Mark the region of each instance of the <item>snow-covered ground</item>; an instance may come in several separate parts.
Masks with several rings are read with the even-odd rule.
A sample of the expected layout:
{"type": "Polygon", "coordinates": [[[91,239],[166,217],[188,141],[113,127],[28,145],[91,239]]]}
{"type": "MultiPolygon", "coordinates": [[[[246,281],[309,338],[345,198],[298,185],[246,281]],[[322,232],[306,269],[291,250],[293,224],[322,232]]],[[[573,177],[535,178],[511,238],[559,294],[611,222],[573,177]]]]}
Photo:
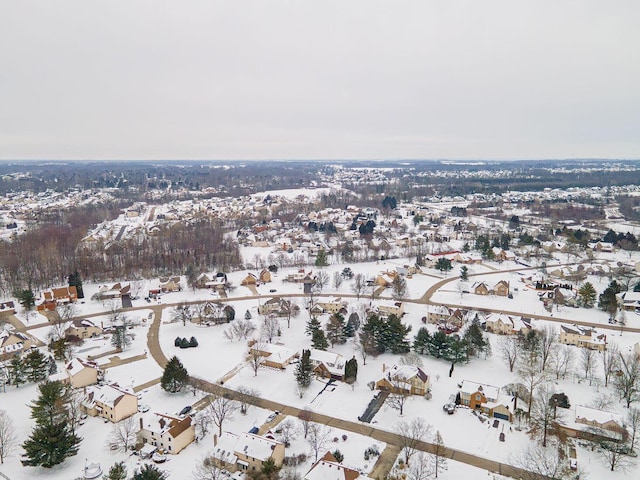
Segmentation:
{"type": "MultiPolygon", "coordinates": [[[[292,365],[282,371],[261,367],[256,377],[245,361],[247,341],[230,341],[222,334],[228,325],[204,327],[171,321],[171,308],[165,308],[160,333],[161,347],[167,356],[177,355],[192,375],[215,381],[234,371],[225,385],[234,389],[244,386],[256,389],[264,398],[353,421],[361,415],[374,394],[367,384],[381,377],[383,367],[399,363],[400,357],[388,354],[368,359],[365,366],[358,355],[352,340],[331,349],[348,359],[355,355],[359,364],[358,381],[352,386],[339,383],[320,393],[326,385],[317,379],[301,399],[296,392],[292,365]],[[198,338],[198,348],[180,349],[173,345],[177,336],[198,338]]],[[[418,397],[408,400],[403,417],[387,405],[374,417],[373,426],[393,432],[398,422],[421,416],[441,433],[447,446],[506,463],[531,443],[526,434],[501,421],[497,429],[489,426],[464,409],[458,409],[454,415],[447,415],[441,408],[458,389],[458,384],[466,379],[501,387],[516,380],[497,353],[497,337],[490,335],[494,354],[488,358],[473,359],[469,364],[457,365],[449,378],[450,363],[423,356],[423,369],[431,376],[433,397],[430,401],[418,397]],[[499,442],[498,435],[505,432],[507,442],[499,442]]],[[[454,279],[434,295],[434,301],[462,304],[471,308],[503,309],[529,315],[548,315],[536,293],[525,287],[518,272],[500,273],[499,269],[514,268],[514,264],[495,264],[470,266],[470,273],[492,273],[479,278],[490,283],[505,279],[518,288],[513,299],[461,294],[457,277],[458,265],[446,277],[433,269],[407,280],[410,298],[420,298],[430,286],[444,278],[454,279]]],[[[54,469],[23,469],[19,462],[19,449],[0,468],[12,480],[29,477],[61,480],[80,476],[85,461],[99,461],[105,469],[116,461],[125,460],[132,469],[139,459],[110,451],[105,445],[111,426],[91,417],[79,430],[84,439],[79,454],[54,469]]],[[[301,285],[281,281],[294,267],[276,272],[272,282],[257,287],[261,299],[249,298],[254,292],[239,284],[248,271],[231,272],[229,278],[236,288],[228,293],[239,319],[248,309],[257,328],[263,321],[256,308],[273,295],[302,295],[301,285]]],[[[11,412],[20,442],[27,437],[32,427],[28,405],[36,396],[35,385],[24,385],[19,388],[9,387],[5,393],[0,393],[0,408],[11,412]]],[[[106,378],[126,386],[136,386],[159,377],[162,371],[148,355],[144,360],[107,369],[106,378]]],[[[137,325],[130,331],[134,336],[132,346],[117,356],[123,359],[146,353],[150,306],[142,295],[132,304],[141,309],[127,314],[137,325]]],[[[293,300],[302,308],[299,316],[292,319],[290,328],[284,319],[280,321],[282,335],[275,341],[295,350],[310,347],[310,340],[303,331],[310,314],[304,309],[307,299],[295,296],[293,300]]],[[[162,467],[173,474],[171,478],[189,478],[194,464],[210,450],[212,439],[208,437],[171,459],[162,467]]],[[[373,466],[373,462],[365,462],[361,453],[374,441],[348,432],[335,432],[340,441],[328,449],[339,448],[345,455],[345,464],[366,470],[373,466]],[[343,433],[349,436],[345,443],[341,438],[343,433]]],[[[556,382],[557,390],[566,392],[572,404],[591,405],[598,394],[613,391],[598,382],[592,386],[577,376],[556,382]]],[[[148,404],[154,411],[174,413],[195,400],[190,392],[170,396],[157,386],[142,390],[141,403],[148,404]]],[[[609,473],[596,453],[579,448],[578,459],[580,465],[589,469],[591,479],[632,478],[631,474],[609,473]]],[[[79,315],[104,313],[91,319],[98,324],[108,325],[107,304],[89,299],[100,285],[85,284],[85,302],[77,305],[79,315]]],[[[252,407],[246,415],[237,415],[224,426],[230,431],[245,431],[263,422],[269,412],[252,407]]],[[[361,299],[350,298],[352,281],[344,280],[338,289],[330,281],[322,293],[340,296],[349,302],[349,312],[370,304],[370,291],[361,299]]],[[[606,324],[607,315],[599,310],[562,307],[552,315],[570,320],[587,320],[606,324]]],[[[217,300],[209,290],[184,291],[166,294],[158,301],[164,305],[192,301],[217,300]]],[[[354,273],[362,273],[368,278],[409,262],[401,259],[350,265],[354,273]]],[[[421,326],[426,306],[416,303],[407,303],[403,320],[412,327],[411,337],[421,326]]],[[[454,461],[441,478],[480,478],[487,473],[454,461]]],[[[76,352],[77,356],[97,355],[111,350],[108,337],[86,341],[76,352]]],[[[609,330],[609,342],[614,341],[627,352],[640,338],[637,334],[616,332],[609,330]]],[[[31,314],[28,325],[42,325],[29,331],[45,341],[49,330],[45,316],[31,314]]],[[[297,438],[287,454],[309,452],[309,445],[297,438]]],[[[597,277],[589,278],[599,292],[609,283],[597,277]]],[[[338,264],[324,268],[330,277],[347,265],[338,264]]],[[[631,313],[628,317],[629,326],[640,326],[640,318],[631,313]]],[[[614,397],[611,409],[624,414],[624,409],[614,397]]],[[[157,285],[157,280],[145,281],[142,292],[157,285]]],[[[304,473],[312,463],[308,460],[299,470],[304,473]]],[[[101,364],[109,364],[111,356],[99,358],[101,364]]],[[[325,315],[319,318],[324,322],[329,318],[325,315]]]]}

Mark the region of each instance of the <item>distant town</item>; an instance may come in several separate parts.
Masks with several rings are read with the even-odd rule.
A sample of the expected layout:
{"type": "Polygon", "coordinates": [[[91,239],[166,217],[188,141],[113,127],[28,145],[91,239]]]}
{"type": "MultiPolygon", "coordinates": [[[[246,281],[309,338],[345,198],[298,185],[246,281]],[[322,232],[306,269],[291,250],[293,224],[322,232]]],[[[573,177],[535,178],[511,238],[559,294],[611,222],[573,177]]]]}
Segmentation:
{"type": "Polygon", "coordinates": [[[0,477],[63,479],[321,480],[326,478],[407,480],[472,478],[533,479],[635,478],[640,425],[640,162],[589,159],[560,161],[454,161],[90,162],[0,162],[0,477]]]}

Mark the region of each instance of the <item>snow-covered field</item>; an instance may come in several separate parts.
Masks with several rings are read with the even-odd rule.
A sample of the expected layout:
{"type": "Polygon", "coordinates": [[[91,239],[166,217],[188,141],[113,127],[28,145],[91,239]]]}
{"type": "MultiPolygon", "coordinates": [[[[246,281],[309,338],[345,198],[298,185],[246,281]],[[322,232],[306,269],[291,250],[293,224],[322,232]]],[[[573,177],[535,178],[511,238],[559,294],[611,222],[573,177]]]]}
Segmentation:
{"type": "MultiPolygon", "coordinates": [[[[399,357],[388,354],[369,359],[364,366],[352,340],[331,349],[348,359],[355,355],[359,362],[358,381],[352,386],[340,383],[319,393],[326,385],[317,379],[301,399],[296,392],[292,365],[282,371],[261,367],[256,377],[245,361],[247,341],[229,341],[223,334],[227,325],[204,327],[171,321],[171,307],[163,311],[160,342],[166,356],[177,355],[192,375],[215,381],[233,371],[225,386],[236,389],[243,386],[255,389],[265,398],[355,422],[374,395],[368,384],[381,376],[383,368],[399,362],[399,357]],[[177,336],[198,339],[199,347],[181,350],[173,345],[177,336]]],[[[423,369],[432,377],[432,400],[416,397],[407,402],[403,417],[387,405],[374,417],[373,426],[393,432],[399,421],[423,418],[441,433],[447,446],[507,464],[532,442],[524,431],[517,431],[504,421],[496,429],[480,421],[466,409],[458,409],[454,415],[447,415],[441,408],[464,379],[502,387],[515,379],[497,353],[497,337],[490,335],[494,354],[488,358],[473,359],[470,363],[457,365],[449,378],[450,363],[423,356],[423,369]],[[498,437],[503,431],[507,441],[499,442],[498,437]]],[[[459,265],[446,277],[433,269],[407,280],[410,298],[418,299],[433,284],[444,278],[454,279],[434,295],[433,301],[461,304],[471,308],[503,309],[529,315],[548,315],[535,291],[525,288],[519,272],[500,273],[499,269],[514,268],[514,264],[497,264],[471,266],[470,273],[491,273],[479,278],[490,283],[505,279],[518,288],[513,299],[461,294],[456,277],[459,265]]],[[[29,477],[59,480],[79,477],[86,461],[99,461],[105,470],[116,461],[125,460],[131,469],[136,466],[139,458],[111,452],[105,443],[112,426],[90,417],[79,433],[84,437],[79,454],[53,469],[22,468],[19,462],[20,449],[0,467],[0,471],[13,480],[29,477]]],[[[309,317],[300,285],[281,281],[294,268],[280,270],[270,283],[256,287],[261,298],[246,298],[254,293],[239,283],[248,271],[231,272],[228,279],[236,286],[228,295],[239,319],[248,309],[257,328],[263,320],[256,309],[273,294],[289,296],[302,308],[299,316],[292,319],[290,327],[281,319],[281,336],[275,341],[295,350],[310,347],[310,338],[303,332],[309,317]]],[[[36,396],[36,385],[23,385],[0,394],[0,408],[11,412],[20,442],[27,437],[32,427],[28,405],[36,396]]],[[[108,369],[105,379],[133,387],[159,377],[162,373],[151,357],[108,369]]],[[[140,309],[127,314],[135,323],[133,344],[118,356],[121,360],[146,353],[150,305],[142,298],[132,303],[140,309]]],[[[210,436],[168,460],[163,466],[175,478],[189,478],[195,463],[213,447],[210,436]]],[[[141,403],[150,405],[153,411],[174,413],[196,400],[190,392],[170,396],[156,385],[142,391],[141,403]]],[[[373,461],[365,462],[362,453],[374,440],[347,432],[348,441],[341,440],[342,432],[335,431],[339,441],[327,449],[339,448],[345,456],[345,464],[368,471],[373,467],[373,461]]],[[[598,384],[591,386],[577,376],[556,382],[556,389],[567,394],[572,404],[590,405],[598,394],[613,391],[598,384]]],[[[608,472],[596,453],[579,448],[578,462],[589,471],[589,479],[635,478],[632,473],[608,472]]],[[[92,319],[95,323],[109,325],[105,303],[89,300],[99,285],[84,285],[86,302],[77,305],[79,315],[105,313],[92,319]]],[[[245,431],[264,422],[268,412],[252,406],[246,415],[237,415],[224,426],[230,431],[245,431]]],[[[554,317],[597,322],[607,325],[607,314],[596,309],[587,310],[563,307],[553,311],[554,317]]],[[[176,304],[186,301],[218,300],[209,290],[188,290],[162,295],[160,305],[176,304]]],[[[341,296],[349,302],[349,312],[359,310],[358,304],[370,306],[370,292],[359,300],[350,297],[352,281],[344,281],[337,290],[330,282],[321,293],[341,296]]],[[[368,278],[407,262],[396,260],[350,265],[355,273],[363,273],[368,278]]],[[[457,462],[449,462],[449,470],[440,476],[444,479],[487,477],[487,473],[457,462]]],[[[407,303],[403,321],[412,326],[412,336],[421,326],[426,306],[418,303],[407,303]]],[[[112,350],[108,338],[87,340],[75,353],[79,356],[96,355],[112,350]]],[[[609,338],[627,352],[640,338],[638,334],[609,331],[609,338]]],[[[42,325],[29,331],[45,342],[49,330],[44,317],[31,315],[28,325],[42,325]]],[[[298,437],[286,454],[309,453],[309,445],[298,437]]],[[[595,277],[589,279],[600,293],[608,282],[595,277]]],[[[640,326],[640,317],[630,313],[628,326],[640,326]]],[[[330,276],[346,266],[340,264],[324,268],[330,276]]],[[[624,408],[614,399],[611,409],[624,414],[624,408]]],[[[298,471],[305,473],[312,463],[309,459],[298,471]]],[[[157,281],[147,281],[142,291],[157,285],[157,281]]],[[[101,364],[109,364],[111,356],[99,358],[101,364]]],[[[26,323],[24,313],[17,316],[26,323]]],[[[324,322],[329,318],[325,315],[319,318],[324,322]]],[[[386,291],[383,296],[390,297],[391,291],[386,291]]]]}

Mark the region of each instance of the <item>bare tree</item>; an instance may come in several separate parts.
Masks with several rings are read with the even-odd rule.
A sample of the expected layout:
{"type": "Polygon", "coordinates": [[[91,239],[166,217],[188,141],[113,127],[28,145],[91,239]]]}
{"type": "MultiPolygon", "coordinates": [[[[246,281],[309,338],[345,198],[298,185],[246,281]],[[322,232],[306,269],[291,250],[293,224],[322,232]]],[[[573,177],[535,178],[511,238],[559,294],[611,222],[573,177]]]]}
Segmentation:
{"type": "Polygon", "coordinates": [[[0,409],[0,464],[4,464],[4,459],[10,456],[14,451],[17,444],[17,438],[13,424],[13,423],[6,411],[0,409]]]}
{"type": "Polygon", "coordinates": [[[433,442],[433,449],[431,455],[431,463],[433,467],[434,476],[437,478],[440,471],[447,471],[448,465],[446,454],[446,447],[444,443],[443,439],[439,431],[437,431],[434,437],[433,442]]]}
{"type": "Polygon", "coordinates": [[[277,426],[280,432],[280,437],[282,441],[285,445],[285,448],[289,446],[291,441],[295,438],[297,428],[291,419],[286,419],[277,426]]]}
{"type": "Polygon", "coordinates": [[[554,392],[553,386],[547,383],[543,383],[537,390],[532,405],[531,423],[532,427],[532,433],[542,437],[542,446],[546,448],[547,442],[548,434],[554,431],[557,424],[558,418],[557,405],[554,400],[553,396],[554,392]]]}
{"type": "Polygon", "coordinates": [[[555,328],[551,325],[546,325],[540,330],[539,341],[539,348],[541,360],[541,368],[545,370],[552,351],[554,345],[556,340],[557,334],[555,328]]]}
{"type": "Polygon", "coordinates": [[[404,452],[405,460],[405,464],[409,465],[412,457],[416,452],[420,443],[426,441],[430,434],[432,429],[431,425],[426,423],[423,418],[417,417],[409,422],[401,421],[396,424],[395,431],[400,439],[400,445],[404,452]]]}
{"type": "Polygon", "coordinates": [[[571,346],[555,344],[553,347],[550,354],[550,364],[552,371],[555,375],[556,379],[565,378],[572,369],[575,353],[575,349],[571,346]]]}
{"type": "Polygon", "coordinates": [[[212,423],[210,416],[201,412],[200,412],[195,415],[193,420],[195,431],[196,438],[201,438],[199,439],[205,438],[208,433],[212,423]]]}
{"type": "Polygon", "coordinates": [[[173,321],[178,322],[182,322],[183,326],[186,326],[187,322],[191,322],[194,317],[194,312],[193,314],[191,307],[185,302],[183,302],[178,305],[172,309],[171,317],[173,321]]]}
{"type": "Polygon", "coordinates": [[[258,341],[253,346],[250,351],[248,359],[250,365],[254,373],[254,376],[257,376],[258,371],[260,367],[264,362],[264,358],[261,352],[262,348],[262,342],[258,341]]]}
{"type": "Polygon", "coordinates": [[[338,271],[335,271],[332,276],[332,285],[334,289],[338,290],[342,284],[343,280],[342,274],[338,271]]]}
{"type": "Polygon", "coordinates": [[[503,336],[498,339],[498,353],[502,359],[506,362],[511,372],[513,372],[518,360],[519,354],[521,349],[517,341],[514,337],[503,336]]]}
{"type": "Polygon", "coordinates": [[[230,324],[225,330],[223,334],[227,339],[232,340],[245,340],[250,337],[252,333],[256,330],[255,324],[250,320],[242,318],[238,318],[233,321],[230,324]]]}
{"type": "Polygon", "coordinates": [[[518,473],[518,477],[523,480],[538,480],[541,478],[555,479],[564,478],[570,471],[568,463],[560,450],[560,445],[556,442],[550,442],[546,448],[538,444],[532,445],[523,451],[515,453],[510,463],[521,470],[518,473]]]}
{"type": "Polygon", "coordinates": [[[531,416],[532,404],[535,393],[535,390],[539,384],[543,382],[545,378],[545,374],[542,370],[539,358],[535,357],[531,357],[529,361],[522,364],[518,370],[518,376],[527,388],[529,393],[528,404],[528,419],[531,416]]]}
{"type": "Polygon", "coordinates": [[[261,328],[261,338],[265,340],[269,343],[271,343],[275,337],[280,335],[280,325],[278,320],[275,317],[267,316],[264,321],[261,328]]]}
{"type": "Polygon", "coordinates": [[[237,400],[239,404],[240,413],[244,415],[247,413],[249,405],[251,404],[252,397],[259,397],[260,393],[257,389],[247,387],[243,386],[239,386],[237,390],[238,394],[237,396],[237,400]]]}
{"type": "Polygon", "coordinates": [[[614,382],[615,388],[621,398],[625,400],[628,409],[633,402],[640,400],[640,359],[633,353],[619,355],[620,365],[619,373],[614,378],[614,382]]]}
{"type": "Polygon", "coordinates": [[[359,273],[354,276],[353,281],[351,288],[352,292],[356,295],[358,300],[360,299],[366,288],[366,282],[364,274],[359,273]]]}
{"type": "Polygon", "coordinates": [[[326,271],[322,270],[319,270],[315,278],[316,282],[315,281],[315,286],[320,290],[318,291],[322,292],[323,288],[327,286],[329,282],[329,275],[326,271]]]}
{"type": "Polygon", "coordinates": [[[394,300],[400,300],[407,297],[408,291],[407,283],[405,279],[401,275],[397,275],[393,280],[392,285],[392,296],[394,300]]]}
{"type": "Polygon", "coordinates": [[[376,346],[376,341],[373,334],[369,331],[363,330],[358,333],[358,339],[355,345],[355,349],[359,352],[363,361],[363,365],[366,365],[366,361],[369,356],[377,354],[376,346]]]}
{"type": "Polygon", "coordinates": [[[401,365],[406,365],[418,367],[423,367],[423,363],[420,355],[414,352],[409,352],[401,357],[400,362],[401,365]]]}
{"type": "Polygon", "coordinates": [[[210,394],[206,405],[200,414],[209,416],[214,425],[218,426],[218,435],[222,435],[222,430],[224,421],[232,417],[240,408],[240,404],[228,395],[222,395],[210,394]]]}
{"type": "Polygon", "coordinates": [[[400,378],[397,375],[396,377],[387,378],[387,379],[391,385],[391,388],[386,403],[392,408],[398,411],[400,416],[403,415],[405,406],[411,395],[410,386],[400,378]]]}
{"type": "Polygon", "coordinates": [[[592,383],[594,370],[596,362],[596,354],[593,350],[586,348],[582,348],[580,351],[580,363],[583,370],[585,374],[585,379],[589,379],[589,385],[593,384],[592,383]]]}
{"type": "Polygon", "coordinates": [[[306,437],[305,437],[310,446],[311,449],[315,456],[315,461],[318,461],[319,452],[324,449],[329,440],[329,437],[331,432],[330,428],[329,428],[324,425],[316,423],[311,423],[308,428],[308,432],[306,437]]]}
{"type": "Polygon", "coordinates": [[[80,422],[83,413],[82,406],[84,396],[80,390],[73,390],[69,389],[68,401],[66,406],[67,410],[67,420],[70,427],[73,432],[75,432],[80,422]]]}
{"type": "Polygon", "coordinates": [[[72,303],[68,303],[59,306],[54,310],[49,313],[49,319],[52,328],[49,334],[53,340],[58,340],[64,338],[65,332],[68,324],[76,315],[77,310],[75,305],[72,303]]]}
{"type": "Polygon", "coordinates": [[[220,460],[212,456],[205,456],[201,461],[197,463],[192,475],[195,480],[224,480],[228,478],[227,474],[223,472],[225,466],[220,460]]]}
{"type": "Polygon", "coordinates": [[[634,464],[633,458],[628,455],[628,447],[623,443],[612,441],[600,442],[599,451],[605,463],[610,469],[610,471],[628,471],[634,464]]]}
{"type": "Polygon", "coordinates": [[[610,379],[613,372],[617,370],[619,361],[619,350],[617,344],[611,342],[607,345],[607,349],[602,353],[601,357],[605,382],[605,387],[607,387],[610,379]]]}
{"type": "Polygon", "coordinates": [[[630,446],[630,450],[633,451],[635,447],[635,443],[637,440],[640,433],[640,409],[633,407],[628,410],[625,420],[625,427],[629,435],[630,446]]]}
{"type": "Polygon", "coordinates": [[[143,281],[139,280],[135,280],[135,281],[130,282],[130,286],[131,298],[134,299],[138,298],[142,289],[144,285],[143,281]]]}
{"type": "Polygon", "coordinates": [[[131,446],[135,445],[137,429],[137,423],[133,417],[128,417],[113,425],[108,440],[108,445],[113,449],[118,449],[127,454],[131,446]]]}
{"type": "Polygon", "coordinates": [[[311,424],[312,415],[313,415],[311,411],[307,409],[304,409],[299,412],[298,417],[301,423],[303,433],[306,440],[309,432],[309,428],[311,424]]]}

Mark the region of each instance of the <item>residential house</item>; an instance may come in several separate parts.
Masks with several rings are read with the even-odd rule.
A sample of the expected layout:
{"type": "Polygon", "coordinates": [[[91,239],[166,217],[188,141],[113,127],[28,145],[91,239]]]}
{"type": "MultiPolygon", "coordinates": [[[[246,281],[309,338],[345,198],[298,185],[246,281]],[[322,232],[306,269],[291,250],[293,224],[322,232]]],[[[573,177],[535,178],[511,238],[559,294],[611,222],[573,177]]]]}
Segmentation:
{"type": "Polygon", "coordinates": [[[214,448],[212,455],[220,464],[222,468],[233,472],[238,471],[260,471],[264,462],[271,458],[277,467],[282,466],[285,454],[285,444],[276,440],[250,433],[235,434],[228,432],[224,432],[219,437],[214,433],[214,448]]]}
{"type": "Polygon", "coordinates": [[[332,352],[314,349],[310,349],[310,361],[314,367],[313,372],[318,376],[324,378],[331,378],[342,381],[344,377],[346,363],[344,358],[341,354],[332,352]]]}
{"type": "Polygon", "coordinates": [[[383,375],[375,384],[376,388],[382,390],[387,390],[395,393],[402,392],[407,392],[413,395],[424,395],[430,392],[430,377],[421,368],[411,365],[403,365],[399,366],[395,365],[387,370],[383,364],[383,375]]]}
{"type": "Polygon", "coordinates": [[[617,293],[618,303],[622,305],[623,309],[627,311],[633,311],[640,310],[640,292],[628,291],[617,293]]]}
{"type": "Polygon", "coordinates": [[[510,292],[509,283],[510,282],[503,280],[499,280],[494,286],[491,290],[490,293],[494,295],[501,296],[508,296],[510,292]]]}
{"type": "Polygon", "coordinates": [[[116,383],[109,385],[95,386],[87,388],[86,394],[82,403],[82,407],[88,415],[101,417],[114,423],[133,415],[137,412],[138,406],[138,397],[130,390],[119,387],[116,383]]]}
{"type": "Polygon", "coordinates": [[[392,286],[394,280],[398,274],[394,271],[388,271],[380,274],[375,278],[374,282],[375,286],[387,288],[392,286]]]}
{"type": "Polygon", "coordinates": [[[270,271],[266,269],[262,269],[259,274],[258,278],[261,283],[268,283],[272,281],[272,276],[270,271]]]}
{"type": "Polygon", "coordinates": [[[510,397],[502,395],[498,387],[465,380],[461,384],[460,393],[460,403],[474,410],[478,410],[490,417],[511,421],[513,416],[510,397]]]}
{"type": "Polygon", "coordinates": [[[70,323],[65,331],[65,337],[76,337],[82,339],[88,338],[92,338],[103,334],[103,329],[94,324],[91,320],[85,319],[73,319],[70,323]]]}
{"type": "Polygon", "coordinates": [[[404,314],[404,302],[384,301],[386,302],[379,302],[374,305],[374,308],[381,317],[389,317],[390,315],[394,315],[400,319],[404,314]]]}
{"type": "Polygon", "coordinates": [[[66,287],[54,288],[49,291],[44,291],[42,302],[36,306],[38,311],[46,311],[44,310],[53,311],[57,306],[71,303],[75,303],[78,299],[77,290],[75,286],[70,286],[66,287]]]}
{"type": "Polygon", "coordinates": [[[122,285],[121,283],[117,283],[109,287],[106,285],[101,286],[98,291],[91,297],[98,300],[102,300],[115,299],[130,295],[130,284],[122,285]]]}
{"type": "Polygon", "coordinates": [[[338,462],[330,452],[327,452],[324,456],[314,463],[310,469],[303,478],[303,480],[372,480],[371,478],[338,462]]]}
{"type": "Polygon", "coordinates": [[[249,273],[241,280],[240,285],[243,286],[247,286],[251,285],[255,286],[258,282],[258,277],[252,273],[249,273]]]}
{"type": "Polygon", "coordinates": [[[559,342],[563,344],[577,346],[583,348],[588,348],[593,350],[604,351],[606,350],[607,338],[605,334],[599,334],[595,329],[574,324],[572,325],[561,325],[560,330],[559,342]]]}
{"type": "Polygon", "coordinates": [[[145,444],[149,444],[162,449],[168,453],[177,454],[185,448],[195,440],[195,426],[191,417],[187,415],[183,418],[165,414],[151,413],[141,417],[139,421],[140,425],[140,429],[137,435],[139,440],[145,444]]]}
{"type": "Polygon", "coordinates": [[[80,388],[96,384],[102,376],[102,373],[97,363],[76,358],[66,364],[64,369],[50,377],[51,380],[58,380],[65,384],[69,385],[73,388],[80,388]]]}
{"type": "Polygon", "coordinates": [[[477,282],[472,285],[472,287],[474,294],[479,295],[489,295],[490,291],[486,283],[484,282],[477,282]]]}
{"type": "Polygon", "coordinates": [[[261,315],[273,315],[279,317],[287,317],[289,314],[292,307],[290,301],[282,298],[273,298],[268,300],[263,304],[258,306],[258,313],[261,315]]]}
{"type": "Polygon", "coordinates": [[[0,333],[0,359],[8,357],[9,355],[18,354],[36,345],[36,340],[27,334],[20,332],[11,332],[7,330],[2,330],[0,333]]]}
{"type": "Polygon", "coordinates": [[[323,313],[337,313],[344,308],[346,308],[347,303],[338,297],[339,298],[329,298],[325,299],[321,298],[316,301],[315,305],[321,309],[323,313]]]}
{"type": "Polygon", "coordinates": [[[447,321],[451,315],[451,310],[447,307],[443,305],[426,305],[426,311],[427,315],[426,316],[427,322],[435,324],[447,321]]]}
{"type": "Polygon", "coordinates": [[[159,287],[162,292],[177,292],[182,290],[181,281],[180,276],[165,278],[159,278],[159,287]]]}
{"type": "Polygon", "coordinates": [[[568,409],[558,407],[559,415],[557,415],[560,430],[568,436],[596,441],[609,440],[622,441],[628,438],[628,433],[625,427],[624,421],[621,415],[606,411],[580,405],[577,405],[568,409]]]}
{"type": "Polygon", "coordinates": [[[501,335],[514,335],[521,332],[525,334],[532,329],[531,320],[529,319],[516,316],[512,316],[501,313],[490,313],[485,319],[485,329],[489,332],[501,335]]]}
{"type": "Polygon", "coordinates": [[[297,352],[284,346],[265,342],[257,342],[250,346],[250,355],[257,354],[264,358],[262,365],[273,368],[284,369],[290,364],[293,359],[299,356],[297,352]]]}

